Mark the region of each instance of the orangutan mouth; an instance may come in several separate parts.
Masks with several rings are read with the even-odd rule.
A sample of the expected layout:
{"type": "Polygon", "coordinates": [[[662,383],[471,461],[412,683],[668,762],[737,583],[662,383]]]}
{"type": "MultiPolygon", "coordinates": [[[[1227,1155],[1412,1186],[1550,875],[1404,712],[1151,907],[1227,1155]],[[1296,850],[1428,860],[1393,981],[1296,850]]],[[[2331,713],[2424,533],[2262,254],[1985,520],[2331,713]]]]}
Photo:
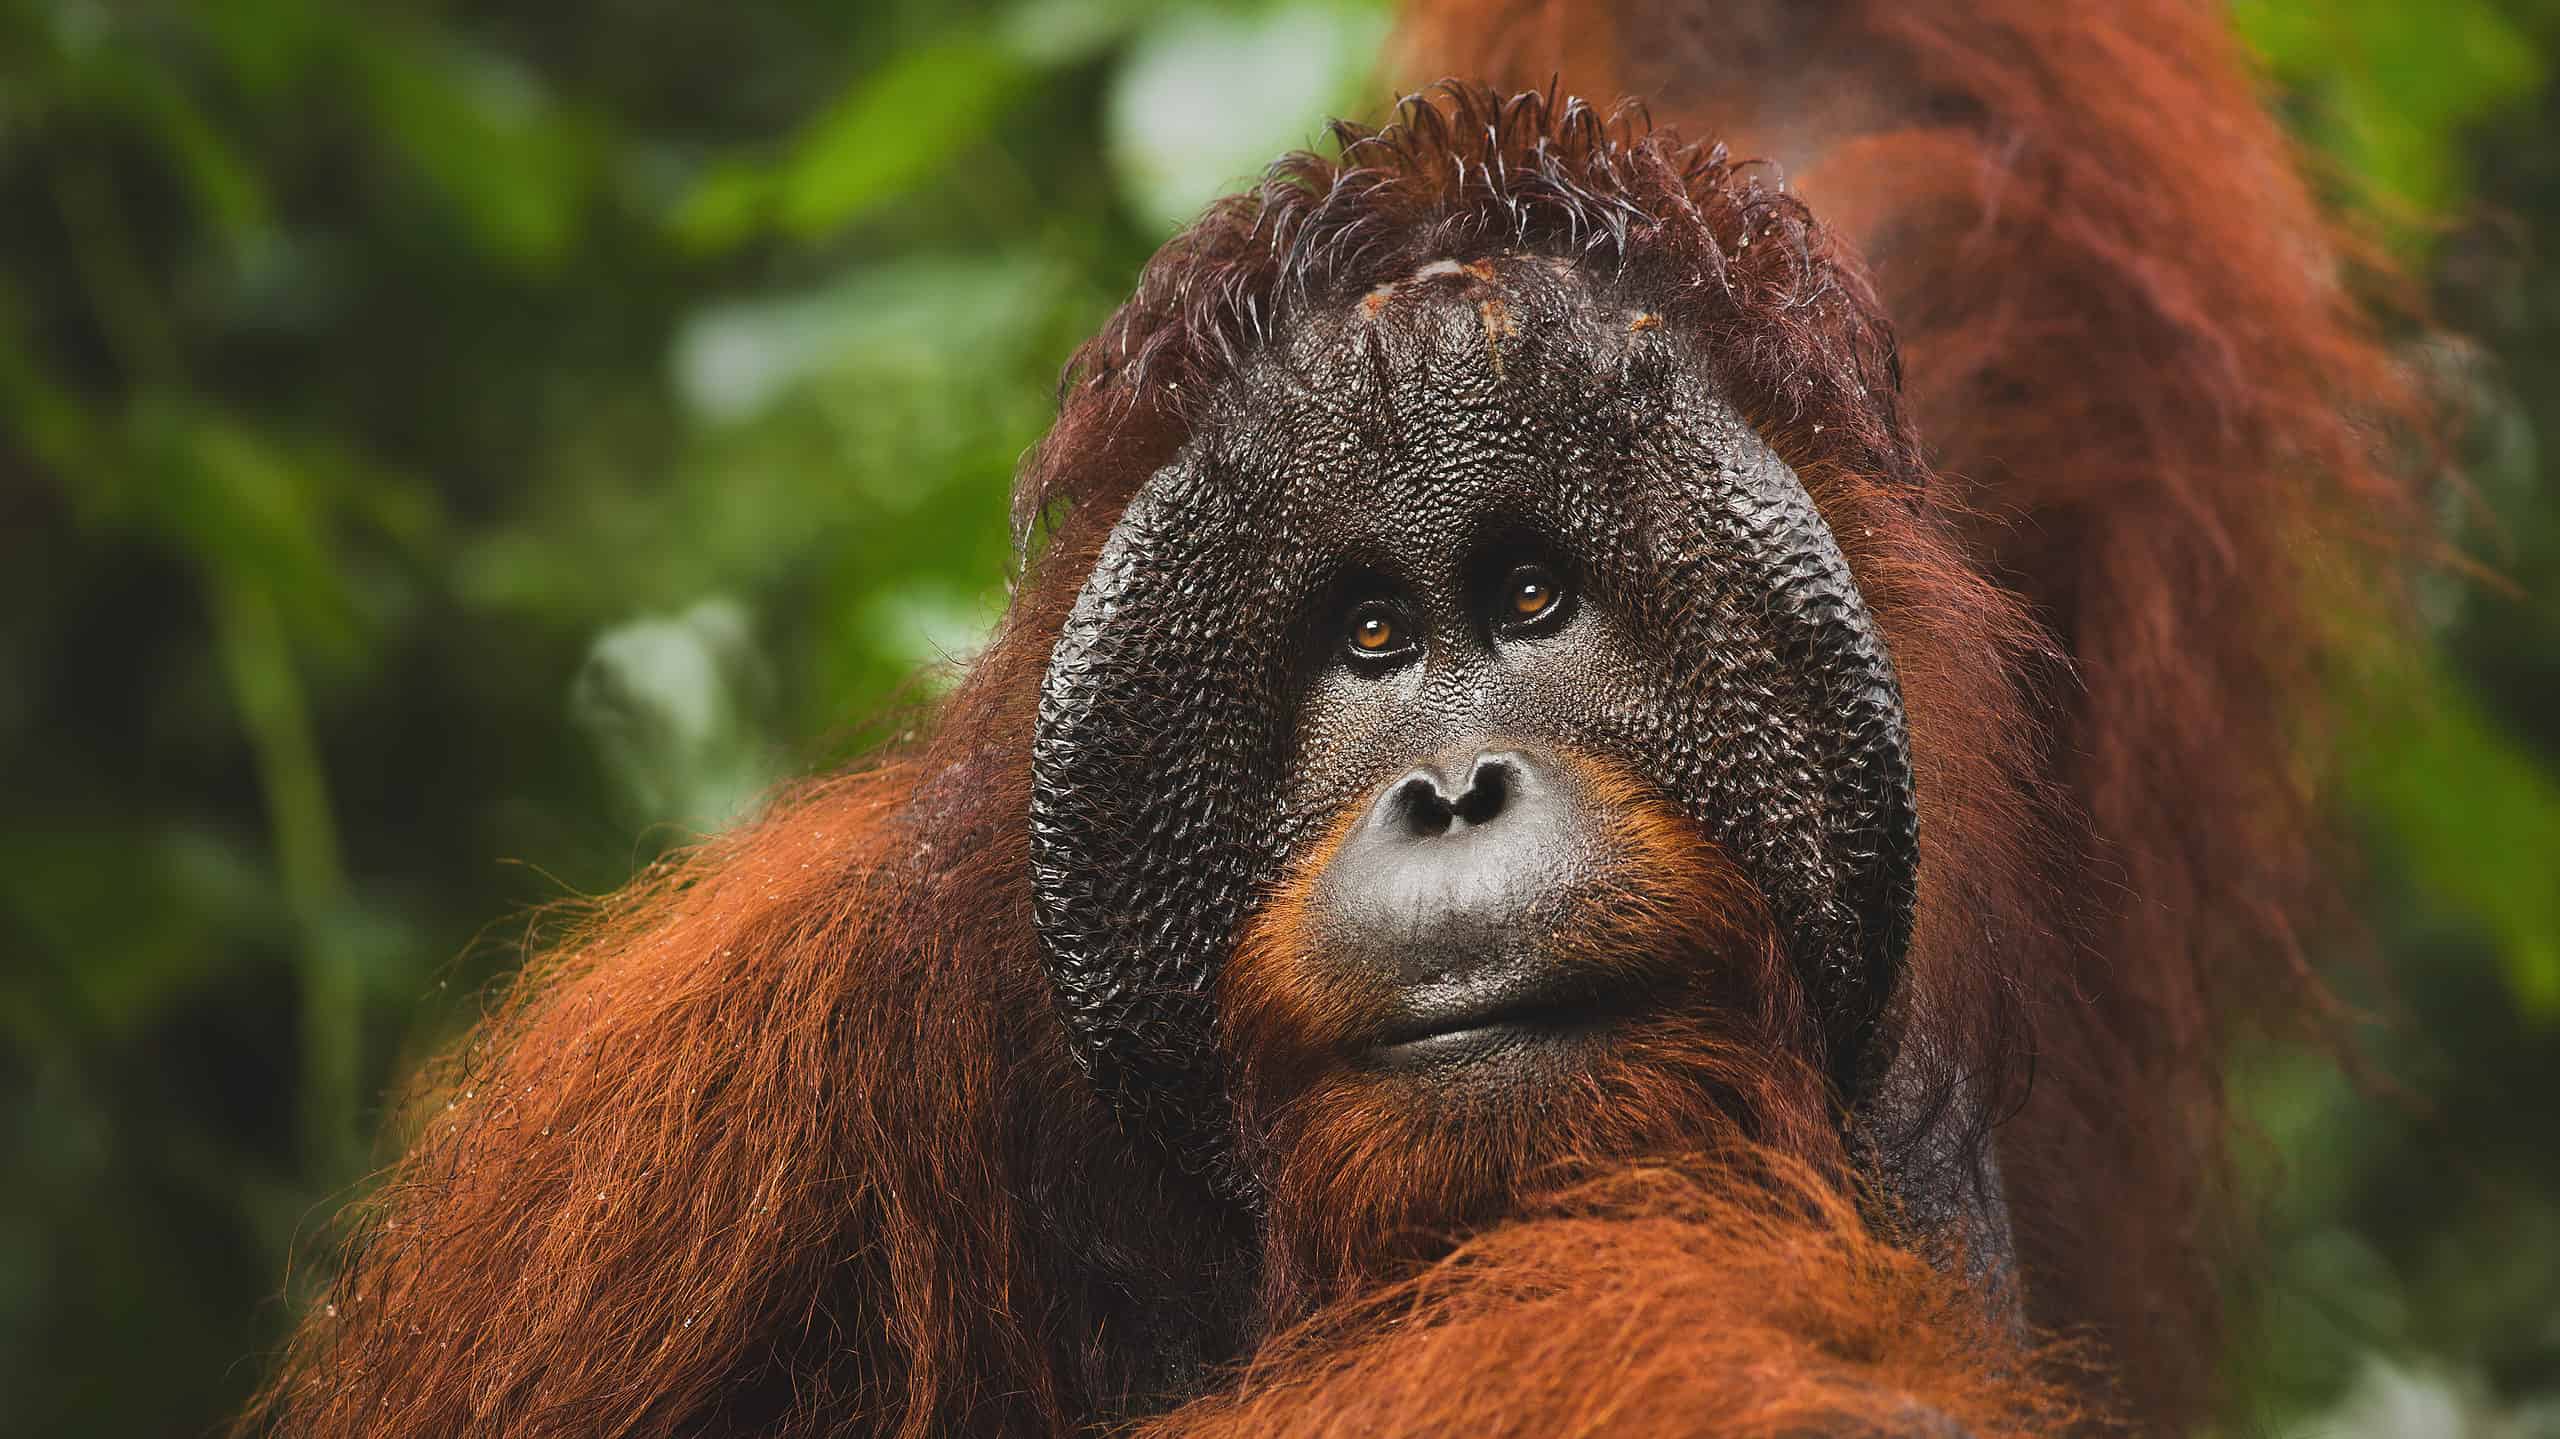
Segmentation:
{"type": "Polygon", "coordinates": [[[1365,1064],[1383,1068],[1410,1068],[1476,1064],[1558,1044],[1582,1041],[1610,1030],[1639,1010],[1642,996],[1626,985],[1597,985],[1587,977],[1558,972],[1552,968],[1520,968],[1489,975],[1470,974],[1451,981],[1422,985],[1400,997],[1397,1014],[1361,1050],[1365,1064]]]}

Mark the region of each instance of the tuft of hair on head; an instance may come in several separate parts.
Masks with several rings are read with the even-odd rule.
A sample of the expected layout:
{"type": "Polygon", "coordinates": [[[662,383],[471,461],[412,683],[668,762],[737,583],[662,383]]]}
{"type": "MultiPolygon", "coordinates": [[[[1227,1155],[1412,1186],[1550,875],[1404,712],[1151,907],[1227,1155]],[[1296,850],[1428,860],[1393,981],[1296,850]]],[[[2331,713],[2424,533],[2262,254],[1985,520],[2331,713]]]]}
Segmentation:
{"type": "Polygon", "coordinates": [[[1548,90],[1508,94],[1454,80],[1406,97],[1383,126],[1334,123],[1332,155],[1301,151],[1275,162],[1255,188],[1218,202],[1147,262],[1132,295],[1065,367],[1059,421],[1021,470],[1013,502],[1017,541],[1028,553],[1036,525],[1074,505],[1116,511],[1133,486],[1178,448],[1227,377],[1310,309],[1345,305],[1434,263],[1465,264],[1500,254],[1543,254],[1658,296],[1652,322],[1685,326],[1732,373],[1722,376],[1752,419],[1810,449],[1874,451],[1860,465],[1918,476],[1923,465],[1899,418],[1897,361],[1861,272],[1767,166],[1734,161],[1722,145],[1689,143],[1631,103],[1607,111],[1548,90]]]}

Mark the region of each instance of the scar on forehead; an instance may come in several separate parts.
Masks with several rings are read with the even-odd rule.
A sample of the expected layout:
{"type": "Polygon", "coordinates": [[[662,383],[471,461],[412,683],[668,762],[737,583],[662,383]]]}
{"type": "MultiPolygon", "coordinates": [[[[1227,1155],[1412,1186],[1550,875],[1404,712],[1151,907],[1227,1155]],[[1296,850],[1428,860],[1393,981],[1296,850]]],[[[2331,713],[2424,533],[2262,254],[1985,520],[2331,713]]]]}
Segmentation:
{"type": "Polygon", "coordinates": [[[1422,283],[1433,279],[1462,275],[1482,283],[1492,283],[1498,278],[1494,263],[1490,258],[1461,262],[1451,258],[1444,258],[1421,265],[1401,280],[1388,281],[1367,293],[1359,303],[1363,318],[1374,319],[1404,286],[1422,283]]]}
{"type": "Polygon", "coordinates": [[[1422,265],[1408,277],[1408,282],[1417,282],[1431,278],[1464,274],[1479,281],[1490,282],[1495,279],[1496,272],[1491,259],[1480,259],[1462,263],[1451,258],[1445,258],[1422,265]]]}

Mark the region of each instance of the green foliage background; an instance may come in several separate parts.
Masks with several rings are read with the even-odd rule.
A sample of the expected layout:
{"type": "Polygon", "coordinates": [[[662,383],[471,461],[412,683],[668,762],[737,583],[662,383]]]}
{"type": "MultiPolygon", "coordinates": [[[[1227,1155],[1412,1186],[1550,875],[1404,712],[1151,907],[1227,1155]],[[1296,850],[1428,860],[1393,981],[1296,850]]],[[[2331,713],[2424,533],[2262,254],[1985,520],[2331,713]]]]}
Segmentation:
{"type": "MultiPolygon", "coordinates": [[[[0,0],[0,1006],[0,1432],[193,1435],[237,1404],[307,1281],[313,1236],[368,1167],[387,1087],[470,1016],[545,901],[612,888],[649,854],[734,816],[768,785],[880,738],[992,618],[1003,594],[1005,481],[1046,420],[1056,367],[1179,220],[1335,114],[1377,111],[1381,0],[937,2],[0,0]]],[[[2445,533],[2512,584],[2447,577],[2426,596],[2435,653],[2384,675],[2349,737],[2356,817],[2375,843],[2366,909],[2396,981],[2371,1046],[2397,1097],[2298,1054],[2243,1056],[2272,1256],[2233,1350],[2233,1433],[2560,1434],[2560,487],[2560,272],[2537,256],[2560,217],[2560,7],[2551,0],[2244,0],[2236,13],[2342,198],[2392,233],[2467,346],[2436,348],[2477,411],[2472,500],[2447,504],[2445,533]]]]}

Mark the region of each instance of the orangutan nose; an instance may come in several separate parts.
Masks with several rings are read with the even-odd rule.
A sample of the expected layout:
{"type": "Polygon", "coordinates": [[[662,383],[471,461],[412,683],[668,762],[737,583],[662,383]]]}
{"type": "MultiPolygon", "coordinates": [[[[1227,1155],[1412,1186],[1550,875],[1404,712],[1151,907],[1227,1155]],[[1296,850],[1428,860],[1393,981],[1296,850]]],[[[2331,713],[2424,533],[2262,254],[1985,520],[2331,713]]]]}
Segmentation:
{"type": "Polygon", "coordinates": [[[1453,786],[1437,767],[1419,766],[1389,786],[1376,804],[1371,822],[1415,840],[1435,839],[1484,828],[1501,818],[1523,786],[1531,783],[1529,762],[1517,752],[1478,753],[1465,769],[1463,781],[1453,786]]]}
{"type": "Polygon", "coordinates": [[[1334,854],[1318,887],[1315,919],[1335,959],[1354,977],[1403,989],[1431,985],[1464,987],[1479,978],[1541,962],[1543,917],[1553,919],[1561,893],[1579,879],[1592,847],[1581,831],[1594,822],[1571,779],[1551,760],[1525,747],[1466,746],[1444,760],[1419,765],[1385,784],[1352,834],[1334,854]]]}

